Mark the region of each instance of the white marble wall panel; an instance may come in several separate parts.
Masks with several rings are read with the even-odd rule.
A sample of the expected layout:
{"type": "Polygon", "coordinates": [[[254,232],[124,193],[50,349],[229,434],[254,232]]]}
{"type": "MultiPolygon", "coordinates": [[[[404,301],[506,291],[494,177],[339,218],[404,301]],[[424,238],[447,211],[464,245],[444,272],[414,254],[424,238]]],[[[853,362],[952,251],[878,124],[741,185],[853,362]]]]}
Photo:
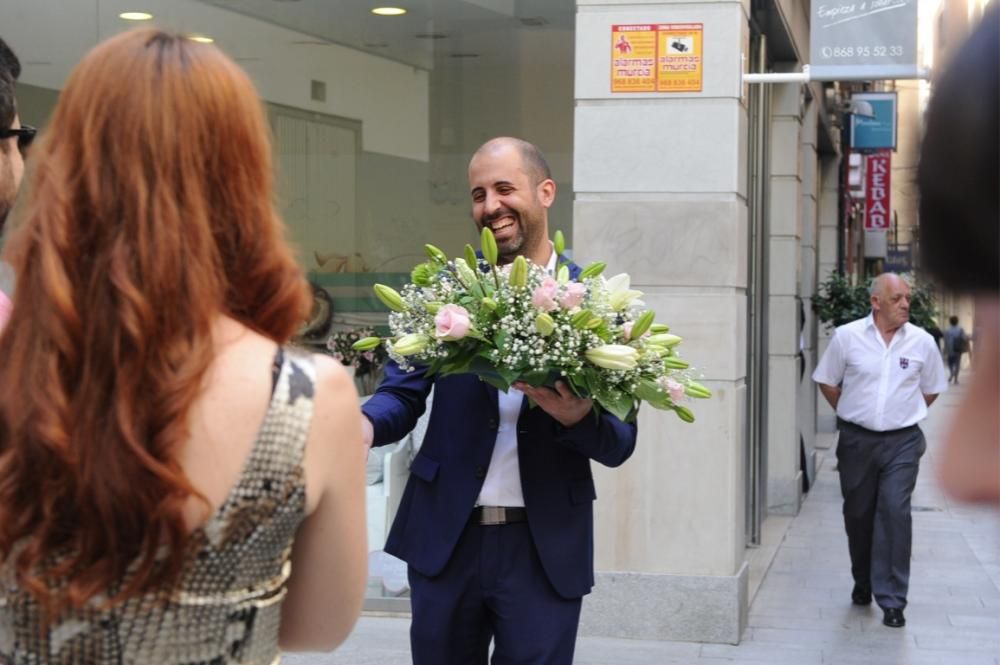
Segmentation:
{"type": "Polygon", "coordinates": [[[629,272],[635,285],[662,285],[693,286],[707,284],[745,288],[747,272],[747,208],[740,198],[732,196],[719,200],[591,200],[578,198],[574,205],[574,242],[579,249],[574,257],[581,266],[598,259],[608,262],[607,275],[629,272]]]}
{"type": "Polygon", "coordinates": [[[706,289],[641,286],[643,301],[656,312],[658,321],[668,324],[672,331],[685,339],[678,349],[683,358],[693,365],[701,376],[710,381],[739,381],[746,376],[746,296],[744,291],[721,288],[710,292],[706,289]]]}
{"type": "Polygon", "coordinates": [[[780,295],[794,295],[798,293],[798,274],[800,266],[800,256],[801,247],[797,238],[793,236],[772,236],[769,242],[768,268],[769,274],[769,288],[771,296],[780,295]]]}
{"type": "Polygon", "coordinates": [[[801,184],[798,176],[771,176],[770,181],[770,191],[767,201],[768,221],[770,226],[769,231],[772,236],[791,236],[798,237],[801,233],[801,184]]]}
{"type": "Polygon", "coordinates": [[[710,400],[692,400],[689,404],[696,416],[695,423],[684,423],[672,412],[660,411],[644,406],[638,416],[639,438],[634,456],[622,466],[613,470],[594,465],[597,488],[595,550],[597,571],[635,571],[689,575],[734,575],[743,562],[743,456],[744,425],[742,404],[746,393],[742,383],[709,381],[705,384],[715,392],[710,400]]]}
{"type": "Polygon", "coordinates": [[[770,175],[775,176],[790,176],[798,178],[800,174],[800,155],[799,146],[801,125],[798,119],[794,117],[781,116],[772,118],[771,127],[770,146],[771,152],[771,168],[770,175]]]}
{"type": "Polygon", "coordinates": [[[767,470],[768,478],[767,500],[769,512],[780,514],[797,514],[801,499],[800,453],[799,430],[796,419],[796,408],[799,396],[798,361],[795,356],[780,356],[772,354],[769,358],[768,397],[768,466],[767,470]]]}
{"type": "MultiPolygon", "coordinates": [[[[770,354],[775,355],[791,356],[797,354],[799,349],[799,328],[798,324],[799,314],[798,299],[793,295],[785,296],[771,296],[768,309],[768,346],[770,354]]],[[[769,384],[768,391],[773,391],[776,387],[769,384]]],[[[784,405],[788,407],[793,404],[789,402],[784,405]]]]}
{"type": "Polygon", "coordinates": [[[739,98],[741,94],[741,49],[744,42],[742,36],[747,23],[744,9],[740,3],[733,2],[695,3],[659,3],[654,7],[637,4],[630,6],[584,6],[580,3],[576,26],[577,43],[575,77],[577,99],[622,99],[704,97],[722,97],[739,98]],[[701,91],[686,93],[611,93],[612,36],[611,26],[616,24],[685,23],[703,23],[703,78],[701,91]]]}
{"type": "Polygon", "coordinates": [[[574,188],[578,192],[739,192],[744,186],[739,175],[744,172],[738,161],[740,141],[745,141],[745,126],[740,117],[746,113],[737,99],[673,99],[669,100],[640,100],[591,103],[578,102],[575,118],[574,188]]]}

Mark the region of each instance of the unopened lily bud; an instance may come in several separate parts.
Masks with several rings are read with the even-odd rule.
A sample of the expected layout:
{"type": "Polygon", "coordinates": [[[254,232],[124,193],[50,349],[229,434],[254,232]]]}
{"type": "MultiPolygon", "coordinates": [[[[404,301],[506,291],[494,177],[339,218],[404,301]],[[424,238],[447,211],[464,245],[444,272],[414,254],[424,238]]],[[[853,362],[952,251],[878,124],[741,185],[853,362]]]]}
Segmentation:
{"type": "Polygon", "coordinates": [[[685,422],[690,423],[694,422],[695,418],[693,412],[685,406],[679,405],[675,405],[674,410],[678,417],[685,422]]]}
{"type": "Polygon", "coordinates": [[[407,356],[417,354],[425,349],[430,340],[427,336],[415,333],[404,335],[404,336],[392,344],[392,350],[397,354],[401,356],[407,356]]]}
{"type": "Polygon", "coordinates": [[[553,241],[554,248],[557,255],[561,255],[565,249],[565,239],[564,235],[561,230],[556,230],[553,241]]]}
{"type": "Polygon", "coordinates": [[[631,328],[630,340],[639,339],[649,328],[653,321],[655,314],[652,310],[648,310],[637,318],[631,328]]]}
{"type": "Polygon", "coordinates": [[[365,337],[352,344],[352,349],[361,352],[373,350],[379,346],[382,342],[381,338],[375,337],[365,337]]]}
{"type": "Polygon", "coordinates": [[[487,297],[481,298],[481,303],[483,307],[491,311],[496,311],[498,307],[497,302],[491,298],[487,297]]]}
{"type": "Polygon", "coordinates": [[[374,290],[376,295],[381,302],[392,311],[402,312],[408,309],[401,296],[395,289],[383,284],[374,284],[374,290]]]}
{"type": "Polygon", "coordinates": [[[653,323],[649,329],[652,334],[656,334],[665,333],[669,332],[669,326],[665,324],[653,323]]]}
{"type": "Polygon", "coordinates": [[[437,301],[429,301],[424,303],[424,307],[429,313],[433,315],[437,314],[440,309],[444,306],[444,303],[437,301]]]}
{"type": "Polygon", "coordinates": [[[570,272],[568,266],[562,264],[557,271],[557,282],[561,284],[567,284],[570,280],[570,272]]]}
{"type": "Polygon", "coordinates": [[[513,262],[509,277],[509,282],[512,287],[518,288],[526,286],[528,274],[528,265],[526,259],[522,256],[517,256],[513,262]]]}
{"type": "Polygon", "coordinates": [[[637,350],[629,346],[609,344],[596,347],[585,352],[586,359],[596,366],[608,369],[627,370],[633,369],[637,366],[639,355],[637,350]]]}
{"type": "Polygon", "coordinates": [[[481,247],[482,253],[489,265],[494,266],[497,264],[498,252],[495,236],[488,227],[483,227],[481,235],[481,247]]]}
{"type": "Polygon", "coordinates": [[[606,263],[598,261],[590,264],[581,271],[579,278],[581,280],[598,276],[603,272],[606,267],[606,263]]]}
{"type": "Polygon", "coordinates": [[[697,382],[693,381],[689,381],[685,386],[685,394],[693,398],[706,399],[711,397],[712,393],[708,388],[697,382]]]}
{"type": "Polygon", "coordinates": [[[477,277],[474,271],[464,259],[459,258],[455,260],[456,269],[461,280],[469,287],[477,281],[477,277]]]}
{"type": "Polygon", "coordinates": [[[648,343],[655,344],[668,348],[672,348],[682,342],[682,337],[668,333],[658,333],[660,334],[655,334],[648,338],[648,343]]]}
{"type": "Polygon", "coordinates": [[[546,313],[540,313],[535,319],[535,329],[544,337],[549,337],[555,330],[556,324],[552,317],[546,313]]]}
{"type": "Polygon", "coordinates": [[[687,369],[690,365],[685,361],[678,357],[674,356],[668,356],[663,359],[663,363],[665,367],[672,369],[687,369]]]}
{"type": "Polygon", "coordinates": [[[448,259],[444,252],[435,246],[430,244],[425,244],[424,248],[429,257],[434,261],[442,265],[447,263],[448,259]]]}
{"type": "Polygon", "coordinates": [[[467,265],[475,271],[478,267],[478,258],[475,253],[475,250],[470,244],[466,244],[464,250],[464,258],[467,265]]]}
{"type": "Polygon", "coordinates": [[[582,310],[571,316],[571,325],[576,328],[581,329],[586,328],[586,326],[593,316],[591,310],[582,310]]]}

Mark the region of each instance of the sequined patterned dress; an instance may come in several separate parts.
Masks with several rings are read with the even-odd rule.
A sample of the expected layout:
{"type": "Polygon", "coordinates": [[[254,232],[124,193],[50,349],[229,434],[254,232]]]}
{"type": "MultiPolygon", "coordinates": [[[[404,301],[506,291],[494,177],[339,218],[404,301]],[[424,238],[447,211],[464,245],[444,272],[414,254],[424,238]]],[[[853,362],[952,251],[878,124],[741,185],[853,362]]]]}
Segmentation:
{"type": "Polygon", "coordinates": [[[273,664],[279,662],[278,634],[281,606],[286,590],[293,537],[305,514],[305,492],[302,458],[314,404],[315,369],[310,357],[285,350],[276,362],[277,381],[265,418],[239,479],[220,509],[205,525],[194,532],[191,553],[186,562],[178,590],[167,603],[151,604],[148,599],[136,598],[111,611],[84,610],[51,626],[44,634],[39,632],[40,612],[30,596],[16,587],[7,566],[0,573],[0,663],[15,665],[173,665],[273,664]]]}

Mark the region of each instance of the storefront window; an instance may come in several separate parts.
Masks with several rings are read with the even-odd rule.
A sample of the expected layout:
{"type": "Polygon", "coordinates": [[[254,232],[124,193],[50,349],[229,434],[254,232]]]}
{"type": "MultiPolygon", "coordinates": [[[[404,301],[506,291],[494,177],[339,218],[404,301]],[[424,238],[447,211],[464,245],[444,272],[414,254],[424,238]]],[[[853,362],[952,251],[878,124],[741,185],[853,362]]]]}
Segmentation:
{"type": "MultiPolygon", "coordinates": [[[[575,7],[574,0],[427,0],[400,2],[408,12],[400,16],[376,16],[370,11],[374,4],[355,0],[90,0],[34,0],[0,4],[2,35],[22,60],[23,70],[18,90],[21,119],[43,129],[69,72],[94,44],[123,30],[149,24],[212,40],[250,73],[266,103],[274,138],[280,209],[303,266],[315,286],[318,305],[302,342],[324,353],[329,335],[385,325],[386,313],[371,293],[373,283],[402,284],[430,241],[454,256],[476,237],[465,174],[470,155],[484,140],[499,135],[519,136],[537,144],[547,156],[560,192],[550,215],[550,232],[561,229],[572,244],[573,63],[575,7]],[[145,12],[153,17],[145,21],[125,20],[124,12],[145,12]]],[[[384,540],[408,474],[407,464],[422,435],[421,427],[404,441],[373,454],[369,472],[369,537],[375,573],[384,540]]],[[[373,595],[406,593],[392,574],[385,581],[373,580],[373,595]]],[[[374,381],[358,376],[360,391],[371,392],[374,381]]]]}

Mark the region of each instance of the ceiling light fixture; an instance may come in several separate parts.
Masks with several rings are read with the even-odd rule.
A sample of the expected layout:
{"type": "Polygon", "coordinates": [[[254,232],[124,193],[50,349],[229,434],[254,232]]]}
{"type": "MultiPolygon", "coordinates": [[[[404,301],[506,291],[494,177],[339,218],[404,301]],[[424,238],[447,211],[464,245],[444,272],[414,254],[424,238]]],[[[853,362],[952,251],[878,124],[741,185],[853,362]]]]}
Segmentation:
{"type": "Polygon", "coordinates": [[[152,14],[145,12],[123,12],[118,15],[121,19],[133,21],[142,21],[149,20],[153,18],[152,14]]]}
{"type": "Polygon", "coordinates": [[[193,41],[200,43],[209,44],[215,41],[213,38],[207,36],[201,35],[190,35],[189,38],[192,42],[193,41]]]}
{"type": "Polygon", "coordinates": [[[406,9],[399,7],[393,7],[388,6],[384,7],[376,7],[371,10],[372,13],[381,16],[399,16],[408,13],[406,9]]]}

